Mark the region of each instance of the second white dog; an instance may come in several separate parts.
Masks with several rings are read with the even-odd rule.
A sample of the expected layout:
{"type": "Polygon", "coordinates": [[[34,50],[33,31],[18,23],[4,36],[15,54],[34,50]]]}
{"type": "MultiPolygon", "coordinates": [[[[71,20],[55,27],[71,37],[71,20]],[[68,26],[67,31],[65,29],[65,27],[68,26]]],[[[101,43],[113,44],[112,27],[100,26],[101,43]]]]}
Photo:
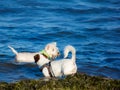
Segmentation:
{"type": "Polygon", "coordinates": [[[75,74],[77,72],[76,57],[76,51],[74,47],[69,45],[65,47],[64,52],[64,58],[66,58],[67,57],[69,52],[72,52],[72,58],[70,59],[65,59],[53,61],[49,61],[51,60],[44,58],[45,59],[42,58],[41,60],[41,55],[38,54],[34,56],[35,61],[40,68],[42,68],[42,71],[45,77],[60,77],[64,75],[66,76],[67,75],[75,74]]]}
{"type": "Polygon", "coordinates": [[[30,63],[34,63],[34,57],[36,54],[40,54],[44,57],[42,58],[46,57],[44,58],[52,59],[56,58],[59,54],[59,50],[57,46],[56,42],[51,42],[53,43],[50,43],[46,45],[44,51],[43,49],[41,53],[40,52],[32,53],[26,52],[22,52],[18,53],[13,47],[9,46],[8,46],[13,52],[16,56],[15,58],[16,62],[30,63]]]}

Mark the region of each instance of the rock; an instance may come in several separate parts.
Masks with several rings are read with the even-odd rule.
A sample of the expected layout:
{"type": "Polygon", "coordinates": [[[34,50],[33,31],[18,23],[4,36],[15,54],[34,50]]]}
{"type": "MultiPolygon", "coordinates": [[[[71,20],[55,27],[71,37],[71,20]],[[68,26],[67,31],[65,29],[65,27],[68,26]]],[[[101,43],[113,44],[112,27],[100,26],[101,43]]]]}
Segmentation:
{"type": "Polygon", "coordinates": [[[35,80],[22,80],[17,82],[11,83],[1,82],[0,85],[0,90],[120,90],[120,80],[115,80],[101,77],[95,76],[89,76],[85,74],[82,74],[78,73],[73,76],[68,76],[62,79],[51,78],[51,79],[47,81],[43,79],[35,80]]]}

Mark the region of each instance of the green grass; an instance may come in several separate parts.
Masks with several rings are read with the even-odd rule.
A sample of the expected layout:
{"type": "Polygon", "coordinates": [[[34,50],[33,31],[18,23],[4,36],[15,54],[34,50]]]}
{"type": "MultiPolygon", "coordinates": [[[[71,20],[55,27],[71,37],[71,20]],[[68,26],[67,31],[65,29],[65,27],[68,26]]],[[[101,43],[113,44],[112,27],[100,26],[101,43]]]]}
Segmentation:
{"type": "Polygon", "coordinates": [[[85,74],[82,74],[78,73],[73,76],[67,76],[66,78],[62,79],[51,79],[48,81],[43,80],[45,79],[33,80],[22,80],[14,83],[10,83],[2,82],[0,84],[0,90],[120,90],[120,80],[116,80],[110,79],[94,76],[89,76],[85,74]]]}

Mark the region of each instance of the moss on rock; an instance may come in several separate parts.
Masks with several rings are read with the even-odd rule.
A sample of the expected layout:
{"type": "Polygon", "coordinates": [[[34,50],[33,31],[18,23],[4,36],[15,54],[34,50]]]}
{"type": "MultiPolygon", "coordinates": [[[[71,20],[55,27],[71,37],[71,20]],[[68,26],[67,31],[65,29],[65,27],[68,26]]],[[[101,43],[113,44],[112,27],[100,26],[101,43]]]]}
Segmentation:
{"type": "Polygon", "coordinates": [[[45,81],[44,79],[34,80],[22,80],[14,83],[10,83],[2,82],[0,84],[0,90],[120,90],[120,80],[107,79],[105,78],[94,76],[89,76],[85,74],[82,74],[78,73],[73,76],[67,76],[66,78],[62,79],[53,79],[55,78],[48,80],[50,81],[45,81]]]}

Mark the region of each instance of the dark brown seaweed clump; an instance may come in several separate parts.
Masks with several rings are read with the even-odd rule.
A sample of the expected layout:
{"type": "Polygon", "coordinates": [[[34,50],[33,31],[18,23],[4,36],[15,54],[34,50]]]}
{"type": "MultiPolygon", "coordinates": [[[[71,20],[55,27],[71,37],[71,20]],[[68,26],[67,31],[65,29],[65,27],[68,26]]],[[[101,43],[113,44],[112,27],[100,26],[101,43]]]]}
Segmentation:
{"type": "Polygon", "coordinates": [[[34,80],[22,80],[14,83],[10,83],[2,82],[0,84],[0,90],[120,90],[120,80],[117,80],[109,79],[101,77],[93,76],[89,76],[85,74],[82,74],[78,73],[73,76],[67,76],[66,78],[62,79],[53,79],[55,78],[48,80],[50,81],[45,81],[44,79],[34,80]]]}

